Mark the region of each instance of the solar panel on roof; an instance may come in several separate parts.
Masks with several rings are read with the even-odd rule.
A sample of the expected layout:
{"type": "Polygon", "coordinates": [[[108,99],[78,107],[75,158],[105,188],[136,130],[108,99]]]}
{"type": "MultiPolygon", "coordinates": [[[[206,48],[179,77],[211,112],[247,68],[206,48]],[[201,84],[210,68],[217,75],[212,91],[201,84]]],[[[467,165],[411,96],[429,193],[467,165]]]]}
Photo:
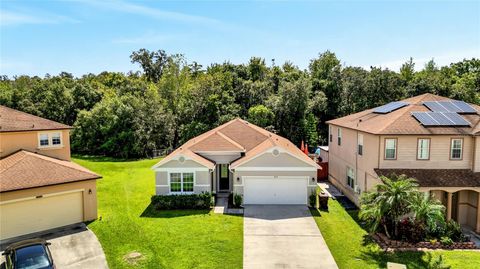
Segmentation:
{"type": "Polygon", "coordinates": [[[422,125],[427,126],[470,126],[470,123],[463,118],[463,117],[456,113],[452,112],[412,112],[412,116],[418,120],[422,125]]]}
{"type": "Polygon", "coordinates": [[[471,106],[467,103],[462,101],[427,101],[422,103],[433,112],[447,112],[466,113],[477,113],[477,111],[471,106]]]}
{"type": "Polygon", "coordinates": [[[465,102],[461,101],[452,101],[453,104],[458,107],[461,111],[460,113],[477,113],[477,112],[472,106],[465,102]]]}
{"type": "Polygon", "coordinates": [[[470,123],[466,120],[460,115],[456,113],[444,113],[455,125],[456,126],[470,126],[470,123]]]}
{"type": "Polygon", "coordinates": [[[406,106],[409,105],[408,103],[400,101],[396,101],[398,102],[392,102],[385,105],[381,106],[377,108],[373,111],[374,113],[385,114],[389,113],[398,109],[406,106]]]}
{"type": "Polygon", "coordinates": [[[443,106],[439,102],[435,101],[427,101],[429,102],[424,102],[422,103],[432,111],[437,112],[452,112],[452,111],[443,106]]]}

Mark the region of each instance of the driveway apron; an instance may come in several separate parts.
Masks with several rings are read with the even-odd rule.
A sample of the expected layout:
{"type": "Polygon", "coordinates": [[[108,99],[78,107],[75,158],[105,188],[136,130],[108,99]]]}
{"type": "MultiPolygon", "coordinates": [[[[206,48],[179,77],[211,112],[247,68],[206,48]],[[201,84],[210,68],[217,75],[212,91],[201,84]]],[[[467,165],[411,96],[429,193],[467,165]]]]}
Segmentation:
{"type": "Polygon", "coordinates": [[[263,268],[265,269],[272,268],[313,268],[338,269],[333,257],[330,252],[309,210],[306,206],[284,205],[246,205],[244,215],[244,240],[243,269],[263,268]]]}

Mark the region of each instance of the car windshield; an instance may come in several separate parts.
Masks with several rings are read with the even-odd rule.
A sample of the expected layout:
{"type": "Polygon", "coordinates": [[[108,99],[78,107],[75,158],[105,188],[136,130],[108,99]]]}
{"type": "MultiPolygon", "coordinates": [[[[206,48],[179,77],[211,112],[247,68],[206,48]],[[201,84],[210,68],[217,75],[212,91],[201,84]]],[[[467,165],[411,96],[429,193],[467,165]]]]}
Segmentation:
{"type": "Polygon", "coordinates": [[[39,245],[34,245],[21,248],[15,251],[15,268],[22,269],[46,269],[51,267],[50,261],[48,257],[45,249],[43,245],[37,244],[39,245]]]}

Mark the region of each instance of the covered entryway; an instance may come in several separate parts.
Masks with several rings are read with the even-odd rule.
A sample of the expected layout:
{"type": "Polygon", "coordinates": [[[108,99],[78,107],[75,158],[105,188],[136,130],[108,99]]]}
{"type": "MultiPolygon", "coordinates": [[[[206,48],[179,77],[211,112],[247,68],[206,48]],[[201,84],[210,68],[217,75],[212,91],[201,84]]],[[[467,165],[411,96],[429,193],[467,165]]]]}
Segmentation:
{"type": "Polygon", "coordinates": [[[1,222],[0,224],[1,240],[13,237],[32,233],[81,222],[84,220],[83,213],[83,190],[77,190],[68,192],[54,193],[37,197],[32,197],[2,202],[0,205],[0,214],[1,222]]]}
{"type": "Polygon", "coordinates": [[[244,204],[292,204],[307,205],[307,177],[265,176],[246,176],[244,179],[244,204]]]}

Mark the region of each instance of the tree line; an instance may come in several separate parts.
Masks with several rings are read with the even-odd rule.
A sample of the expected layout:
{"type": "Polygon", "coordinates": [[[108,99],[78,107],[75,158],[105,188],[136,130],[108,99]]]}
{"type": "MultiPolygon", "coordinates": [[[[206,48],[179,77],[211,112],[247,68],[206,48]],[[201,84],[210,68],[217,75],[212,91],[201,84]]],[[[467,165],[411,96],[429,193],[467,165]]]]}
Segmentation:
{"type": "Polygon", "coordinates": [[[188,62],[182,54],[167,54],[164,50],[153,51],[141,49],[132,53],[130,57],[131,62],[140,65],[142,72],[106,72],[75,77],[65,72],[52,76],[1,76],[0,81],[0,104],[46,118],[73,126],[71,144],[73,153],[132,158],[151,156],[154,150],[175,148],[189,139],[236,117],[240,117],[285,137],[298,144],[303,140],[312,146],[326,143],[328,132],[325,121],[401,99],[425,93],[432,93],[480,105],[480,59],[467,59],[440,68],[432,59],[419,71],[415,71],[413,59],[406,61],[398,72],[378,67],[365,68],[343,65],[334,53],[326,51],[311,60],[307,69],[303,70],[289,61],[279,65],[273,60],[267,64],[264,58],[252,57],[247,64],[234,64],[227,62],[211,65],[205,68],[197,62],[188,62]]]}

